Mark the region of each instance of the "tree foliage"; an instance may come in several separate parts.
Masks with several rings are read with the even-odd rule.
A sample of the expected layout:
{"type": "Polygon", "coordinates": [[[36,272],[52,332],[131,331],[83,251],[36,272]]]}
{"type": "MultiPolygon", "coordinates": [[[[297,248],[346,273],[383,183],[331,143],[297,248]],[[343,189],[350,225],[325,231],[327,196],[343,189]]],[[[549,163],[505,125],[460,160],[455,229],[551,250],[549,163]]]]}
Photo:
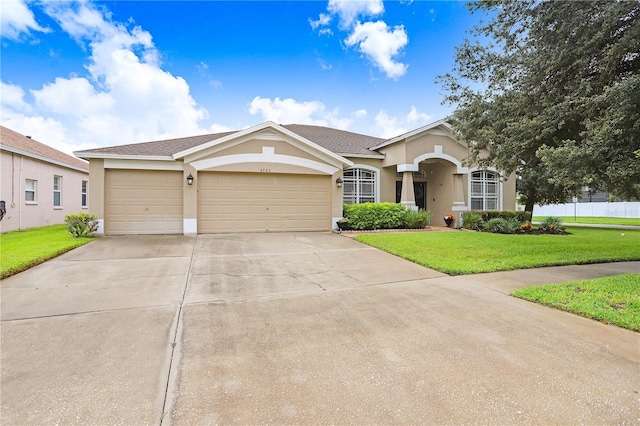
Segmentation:
{"type": "Polygon", "coordinates": [[[640,199],[640,1],[610,1],[484,0],[467,4],[472,13],[484,13],[490,18],[471,29],[472,40],[466,40],[456,51],[456,63],[451,73],[438,77],[446,92],[445,102],[458,105],[452,120],[458,136],[472,147],[472,160],[486,166],[493,165],[509,173],[518,172],[518,190],[527,203],[527,210],[531,211],[534,203],[542,204],[566,201],[584,186],[613,193],[621,197],[640,199]]]}

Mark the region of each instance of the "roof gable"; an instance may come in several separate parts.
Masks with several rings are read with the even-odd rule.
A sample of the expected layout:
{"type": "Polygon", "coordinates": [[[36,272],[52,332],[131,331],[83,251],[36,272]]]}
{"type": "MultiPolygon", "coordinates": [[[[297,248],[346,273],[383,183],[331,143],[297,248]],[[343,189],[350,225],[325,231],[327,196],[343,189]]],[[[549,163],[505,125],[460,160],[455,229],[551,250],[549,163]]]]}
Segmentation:
{"type": "Polygon", "coordinates": [[[233,133],[228,134],[224,136],[173,154],[174,159],[183,159],[192,161],[216,151],[218,149],[223,149],[244,142],[253,138],[266,139],[274,138],[281,139],[283,135],[293,141],[297,147],[315,155],[319,155],[327,161],[337,164],[345,165],[352,165],[350,161],[332,151],[317,144],[284,127],[272,122],[265,122],[255,126],[233,133]]]}
{"type": "Polygon", "coordinates": [[[446,119],[441,119],[406,133],[387,140],[377,145],[371,147],[372,150],[377,150],[401,141],[406,141],[420,136],[426,133],[435,131],[439,129],[444,131],[443,135],[447,136],[458,143],[454,136],[452,127],[448,123],[446,119]]]}
{"type": "Polygon", "coordinates": [[[87,172],[88,170],[88,164],[84,161],[57,150],[51,147],[3,126],[0,126],[0,143],[3,149],[13,152],[32,157],[42,161],[46,161],[58,165],[87,172]]]}
{"type": "MultiPolygon", "coordinates": [[[[74,152],[79,157],[88,159],[92,158],[141,158],[171,160],[176,156],[185,152],[189,152],[202,145],[212,145],[221,140],[236,135],[240,136],[249,130],[267,124],[266,122],[248,129],[238,131],[209,134],[179,138],[106,147],[74,152]]],[[[346,131],[319,126],[293,124],[283,125],[271,124],[278,127],[282,132],[287,131],[296,134],[296,138],[301,138],[333,153],[343,156],[358,155],[383,157],[382,155],[368,148],[384,141],[384,139],[346,131]]]]}

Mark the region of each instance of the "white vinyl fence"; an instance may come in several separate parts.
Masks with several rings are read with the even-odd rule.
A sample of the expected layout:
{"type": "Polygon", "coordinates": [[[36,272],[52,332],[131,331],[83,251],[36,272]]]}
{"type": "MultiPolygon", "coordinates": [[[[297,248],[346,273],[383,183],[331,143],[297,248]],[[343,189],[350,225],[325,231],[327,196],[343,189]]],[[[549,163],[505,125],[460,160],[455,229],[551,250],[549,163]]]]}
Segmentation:
{"type": "Polygon", "coordinates": [[[541,206],[536,205],[533,212],[534,216],[569,216],[584,217],[588,216],[603,217],[640,218],[640,202],[594,202],[590,203],[571,203],[541,206]]]}

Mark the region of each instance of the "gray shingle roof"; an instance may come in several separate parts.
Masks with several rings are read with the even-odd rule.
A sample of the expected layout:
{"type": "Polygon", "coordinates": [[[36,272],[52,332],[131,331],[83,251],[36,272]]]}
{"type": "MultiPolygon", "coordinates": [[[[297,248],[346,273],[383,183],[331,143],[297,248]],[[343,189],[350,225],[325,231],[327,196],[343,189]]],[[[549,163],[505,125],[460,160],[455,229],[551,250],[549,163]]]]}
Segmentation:
{"type": "Polygon", "coordinates": [[[137,143],[99,148],[75,152],[81,158],[83,153],[98,153],[124,155],[157,156],[171,156],[176,153],[226,136],[236,132],[224,132],[226,133],[207,134],[195,136],[156,141],[137,143]]]}
{"type": "Polygon", "coordinates": [[[88,163],[84,161],[62,152],[3,126],[0,126],[0,143],[10,148],[32,154],[39,157],[78,168],[88,171],[88,163]]]}
{"type": "MultiPolygon", "coordinates": [[[[335,153],[341,154],[378,155],[380,154],[367,148],[383,143],[385,139],[319,126],[292,124],[283,126],[283,127],[335,153]]],[[[122,155],[159,156],[170,156],[177,153],[232,134],[236,132],[225,132],[180,138],[123,145],[100,148],[76,152],[77,156],[82,157],[84,153],[96,153],[122,155]]]]}
{"type": "Polygon", "coordinates": [[[385,139],[370,136],[336,129],[318,126],[293,124],[282,126],[289,130],[331,151],[335,153],[342,154],[379,155],[378,153],[369,149],[369,148],[382,143],[385,139]]]}

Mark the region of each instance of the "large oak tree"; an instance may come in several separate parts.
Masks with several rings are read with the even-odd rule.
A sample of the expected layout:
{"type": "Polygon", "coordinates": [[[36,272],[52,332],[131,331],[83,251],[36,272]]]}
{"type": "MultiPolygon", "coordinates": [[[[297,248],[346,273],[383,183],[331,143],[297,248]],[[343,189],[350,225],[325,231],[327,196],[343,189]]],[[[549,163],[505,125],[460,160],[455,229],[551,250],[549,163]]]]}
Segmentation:
{"type": "Polygon", "coordinates": [[[526,204],[526,211],[532,211],[534,204],[565,202],[586,186],[631,199],[640,198],[640,0],[613,1],[484,0],[467,4],[472,13],[483,12],[490,18],[471,29],[472,38],[456,48],[456,64],[451,72],[438,78],[446,92],[445,102],[457,105],[452,121],[458,136],[472,146],[472,159],[485,166],[494,165],[508,174],[516,172],[518,176],[518,190],[526,204]]]}

